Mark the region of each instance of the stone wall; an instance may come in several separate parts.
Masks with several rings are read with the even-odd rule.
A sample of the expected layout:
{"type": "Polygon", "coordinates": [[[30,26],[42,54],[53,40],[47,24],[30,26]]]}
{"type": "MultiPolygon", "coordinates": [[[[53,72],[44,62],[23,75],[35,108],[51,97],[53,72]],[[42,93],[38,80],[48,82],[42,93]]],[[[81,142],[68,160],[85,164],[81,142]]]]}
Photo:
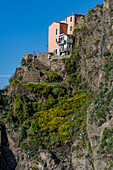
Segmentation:
{"type": "Polygon", "coordinates": [[[64,58],[69,58],[70,56],[71,55],[67,55],[63,56],[65,55],[60,56],[56,55],[57,56],[53,55],[52,55],[50,60],[48,57],[49,53],[39,53],[37,50],[37,59],[43,64],[47,67],[51,67],[49,68],[53,67],[51,65],[51,61],[59,59],[57,60],[60,60],[64,58]]]}
{"type": "Polygon", "coordinates": [[[64,58],[69,58],[71,56],[69,55],[64,55],[60,56],[53,56],[51,57],[51,61],[57,59],[59,60],[60,58],[60,60],[64,58]]]}

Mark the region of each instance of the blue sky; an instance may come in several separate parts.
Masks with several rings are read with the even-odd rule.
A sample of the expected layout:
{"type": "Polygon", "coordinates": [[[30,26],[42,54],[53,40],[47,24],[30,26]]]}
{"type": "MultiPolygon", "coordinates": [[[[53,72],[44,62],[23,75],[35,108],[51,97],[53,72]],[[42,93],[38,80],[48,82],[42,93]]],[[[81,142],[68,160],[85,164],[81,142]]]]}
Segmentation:
{"type": "Polygon", "coordinates": [[[28,53],[32,53],[32,51],[46,52],[47,51],[48,39],[48,26],[54,21],[59,21],[66,18],[66,16],[70,15],[73,13],[71,12],[78,14],[86,14],[90,8],[94,8],[96,4],[102,4],[103,0],[70,0],[72,1],[64,0],[56,0],[58,1],[48,0],[43,1],[35,0],[0,0],[0,23],[1,21],[0,28],[0,88],[2,88],[6,85],[8,84],[8,80],[10,75],[14,74],[16,67],[20,66],[21,59],[23,55],[28,53]]]}

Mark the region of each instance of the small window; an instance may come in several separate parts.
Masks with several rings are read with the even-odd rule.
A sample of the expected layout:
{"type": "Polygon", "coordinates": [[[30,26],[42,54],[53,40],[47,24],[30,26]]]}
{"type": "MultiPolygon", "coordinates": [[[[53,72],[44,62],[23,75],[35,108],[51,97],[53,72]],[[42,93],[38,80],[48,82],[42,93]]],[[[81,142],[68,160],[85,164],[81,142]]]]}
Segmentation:
{"type": "Polygon", "coordinates": [[[72,22],[72,15],[70,18],[70,22],[72,22]]]}
{"type": "Polygon", "coordinates": [[[71,44],[69,44],[69,48],[71,48],[71,44]]]}
{"type": "Polygon", "coordinates": [[[56,38],[56,42],[57,44],[57,40],[56,38]]]}
{"type": "Polygon", "coordinates": [[[58,33],[58,29],[56,27],[56,36],[58,33]]]}
{"type": "Polygon", "coordinates": [[[57,49],[55,49],[55,54],[57,54],[57,49]]]}
{"type": "Polygon", "coordinates": [[[70,31],[72,31],[72,26],[70,26],[70,31]]]}

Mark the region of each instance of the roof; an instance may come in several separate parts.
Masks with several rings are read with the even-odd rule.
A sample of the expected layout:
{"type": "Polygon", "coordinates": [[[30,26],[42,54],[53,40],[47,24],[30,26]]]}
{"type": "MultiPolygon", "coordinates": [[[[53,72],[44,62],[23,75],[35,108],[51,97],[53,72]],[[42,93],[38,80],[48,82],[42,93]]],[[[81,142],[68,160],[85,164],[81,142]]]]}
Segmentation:
{"type": "MultiPolygon", "coordinates": [[[[85,16],[81,14],[73,14],[66,17],[66,18],[70,16],[74,16],[72,15],[79,16],[85,16]]],[[[50,26],[55,22],[55,23],[66,24],[68,23],[57,22],[59,21],[55,21],[53,23],[48,26],[50,26]]],[[[64,18],[62,21],[65,20],[64,18]]]]}
{"type": "Polygon", "coordinates": [[[68,25],[67,23],[57,22],[59,21],[54,21],[53,23],[48,26],[50,26],[55,22],[56,23],[68,25]]]}
{"type": "Polygon", "coordinates": [[[84,16],[81,14],[74,14],[67,16],[67,17],[75,15],[76,16],[84,16]]]}

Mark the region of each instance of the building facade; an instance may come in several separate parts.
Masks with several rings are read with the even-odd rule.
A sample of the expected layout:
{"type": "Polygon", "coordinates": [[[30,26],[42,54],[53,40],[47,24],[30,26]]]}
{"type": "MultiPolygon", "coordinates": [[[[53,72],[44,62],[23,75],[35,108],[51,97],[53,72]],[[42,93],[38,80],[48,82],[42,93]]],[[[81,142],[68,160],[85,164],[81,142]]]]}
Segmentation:
{"type": "Polygon", "coordinates": [[[59,41],[57,43],[59,46],[59,53],[57,54],[62,55],[70,55],[72,50],[73,38],[73,36],[68,34],[63,34],[65,33],[59,35],[59,41]]]}
{"type": "Polygon", "coordinates": [[[49,28],[48,49],[49,53],[54,53],[56,55],[66,55],[64,54],[70,55],[70,53],[72,50],[73,36],[69,36],[73,34],[74,28],[76,24],[77,24],[79,20],[82,15],[72,14],[74,15],[67,16],[67,18],[59,22],[54,21],[49,27],[49,28]]]}

